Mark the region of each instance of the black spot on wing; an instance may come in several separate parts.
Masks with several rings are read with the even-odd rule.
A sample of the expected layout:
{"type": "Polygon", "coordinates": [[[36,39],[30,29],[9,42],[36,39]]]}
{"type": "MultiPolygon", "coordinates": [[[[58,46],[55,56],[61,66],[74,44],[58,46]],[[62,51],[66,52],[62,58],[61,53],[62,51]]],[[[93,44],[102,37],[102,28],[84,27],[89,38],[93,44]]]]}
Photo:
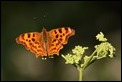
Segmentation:
{"type": "Polygon", "coordinates": [[[32,41],[35,41],[34,37],[33,39],[32,37],[32,41]]]}
{"type": "Polygon", "coordinates": [[[28,33],[28,38],[30,38],[30,33],[28,33]]]}
{"type": "Polygon", "coordinates": [[[68,32],[68,28],[65,28],[66,32],[67,34],[68,32]]]}
{"type": "Polygon", "coordinates": [[[33,37],[35,37],[35,34],[33,34],[33,37]]]}
{"type": "Polygon", "coordinates": [[[61,27],[59,30],[60,33],[62,33],[61,27]]]}
{"type": "Polygon", "coordinates": [[[56,39],[57,38],[60,36],[56,35],[56,39]]]}

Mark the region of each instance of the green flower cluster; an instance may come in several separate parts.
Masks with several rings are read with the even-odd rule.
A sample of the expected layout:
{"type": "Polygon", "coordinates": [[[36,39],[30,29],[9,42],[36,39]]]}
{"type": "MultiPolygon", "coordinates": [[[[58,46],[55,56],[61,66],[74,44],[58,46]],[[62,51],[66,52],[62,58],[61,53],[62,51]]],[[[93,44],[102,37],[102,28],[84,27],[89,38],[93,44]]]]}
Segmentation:
{"type": "Polygon", "coordinates": [[[97,39],[103,43],[100,44],[95,46],[95,47],[97,54],[97,55],[93,57],[96,57],[97,59],[101,59],[101,58],[109,56],[111,58],[113,58],[115,53],[115,48],[110,44],[112,43],[106,42],[107,40],[108,39],[104,38],[104,36],[102,32],[99,32],[101,33],[97,35],[96,38],[97,39]]]}
{"type": "MultiPolygon", "coordinates": [[[[93,61],[103,58],[108,57],[113,58],[115,53],[115,48],[110,44],[112,43],[107,42],[107,39],[105,38],[103,33],[101,31],[100,34],[99,33],[96,37],[97,41],[98,39],[101,43],[99,45],[95,45],[95,49],[93,53],[90,55],[89,56],[83,55],[86,49],[88,49],[88,47],[84,47],[77,45],[79,46],[74,46],[76,47],[72,50],[73,54],[62,55],[62,57],[66,60],[65,64],[71,64],[75,66],[76,66],[76,67],[79,71],[80,72],[80,76],[82,76],[82,74],[81,74],[86,67],[88,67],[92,62],[93,64],[93,61]]],[[[79,80],[83,79],[80,77],[79,77],[80,79],[79,80]]]]}
{"type": "Polygon", "coordinates": [[[72,50],[73,54],[67,54],[66,56],[62,55],[62,57],[67,61],[64,63],[69,64],[78,64],[82,57],[84,52],[85,52],[86,49],[88,49],[88,47],[77,46],[72,50]]]}
{"type": "Polygon", "coordinates": [[[79,46],[74,46],[76,47],[72,50],[73,54],[69,54],[69,53],[66,55],[60,55],[66,60],[65,64],[71,64],[73,65],[78,69],[79,73],[79,81],[82,81],[83,73],[84,69],[90,65],[92,62],[93,64],[93,61],[107,57],[113,58],[115,53],[115,48],[110,44],[112,43],[107,42],[107,39],[105,38],[103,33],[101,31],[100,34],[99,33],[96,37],[97,41],[98,39],[101,43],[98,45],[93,46],[95,47],[95,48],[94,52],[90,55],[89,56],[83,55],[86,49],[88,49],[88,47],[84,47],[77,45],[79,46]]]}

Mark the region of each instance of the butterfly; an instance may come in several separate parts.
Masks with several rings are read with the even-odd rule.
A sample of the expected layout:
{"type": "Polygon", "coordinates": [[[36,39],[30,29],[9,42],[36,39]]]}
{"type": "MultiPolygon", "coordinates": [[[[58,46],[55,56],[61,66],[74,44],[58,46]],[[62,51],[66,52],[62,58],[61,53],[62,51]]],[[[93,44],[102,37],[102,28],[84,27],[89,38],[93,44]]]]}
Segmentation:
{"type": "Polygon", "coordinates": [[[20,36],[16,38],[16,42],[19,44],[21,44],[28,50],[35,54],[36,57],[41,56],[41,57],[45,57],[50,56],[48,57],[55,55],[53,54],[59,55],[59,51],[64,47],[62,46],[68,43],[69,36],[70,37],[74,35],[75,35],[75,30],[70,28],[71,27],[63,27],[55,29],[53,29],[49,31],[47,31],[43,26],[42,32],[32,32],[24,33],[20,35],[18,35],[20,36]]]}

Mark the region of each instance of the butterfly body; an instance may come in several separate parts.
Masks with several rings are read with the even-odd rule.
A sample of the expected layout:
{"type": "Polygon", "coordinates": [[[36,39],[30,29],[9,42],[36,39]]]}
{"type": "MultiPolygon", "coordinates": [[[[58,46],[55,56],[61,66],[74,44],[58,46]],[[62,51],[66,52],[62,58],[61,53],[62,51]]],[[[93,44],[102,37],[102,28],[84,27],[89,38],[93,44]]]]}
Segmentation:
{"type": "Polygon", "coordinates": [[[35,57],[42,56],[40,57],[53,56],[55,54],[59,55],[59,51],[63,48],[63,45],[67,44],[68,40],[69,37],[75,35],[75,30],[70,28],[71,27],[60,27],[62,28],[53,29],[48,32],[44,27],[41,33],[37,32],[32,32],[21,34],[20,36],[16,38],[16,42],[19,44],[21,44],[25,46],[27,50],[29,50],[37,56],[35,57]]]}

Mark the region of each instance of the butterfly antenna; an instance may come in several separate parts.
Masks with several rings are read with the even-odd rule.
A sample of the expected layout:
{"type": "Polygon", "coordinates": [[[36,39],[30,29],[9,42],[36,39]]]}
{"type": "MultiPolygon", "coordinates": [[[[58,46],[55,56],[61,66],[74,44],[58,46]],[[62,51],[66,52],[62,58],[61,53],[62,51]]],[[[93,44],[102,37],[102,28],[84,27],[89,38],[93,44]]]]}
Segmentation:
{"type": "Polygon", "coordinates": [[[44,15],[43,18],[44,24],[43,29],[45,27],[46,23],[46,15],[44,15]]]}

